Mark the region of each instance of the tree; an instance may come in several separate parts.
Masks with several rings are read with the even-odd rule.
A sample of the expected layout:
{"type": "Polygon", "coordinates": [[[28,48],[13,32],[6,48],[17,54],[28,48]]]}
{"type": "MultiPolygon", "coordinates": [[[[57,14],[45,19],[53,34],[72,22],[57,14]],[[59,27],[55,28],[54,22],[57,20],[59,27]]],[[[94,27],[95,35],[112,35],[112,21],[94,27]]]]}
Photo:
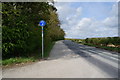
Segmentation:
{"type": "MultiPolygon", "coordinates": [[[[3,4],[2,2],[3,10],[2,8],[3,26],[2,24],[3,33],[2,31],[3,37],[2,35],[3,39],[2,47],[3,53],[3,59],[14,57],[22,57],[20,56],[28,57],[34,54],[31,53],[33,52],[37,49],[40,49],[41,51],[41,28],[38,24],[40,20],[44,20],[48,23],[47,24],[44,28],[45,40],[45,46],[51,45],[52,42],[61,39],[63,39],[65,34],[63,30],[60,28],[60,24],[57,13],[56,14],[57,9],[52,5],[48,5],[50,4],[47,2],[18,2],[4,2],[3,4]]],[[[47,47],[46,48],[47,50],[47,47]]]]}

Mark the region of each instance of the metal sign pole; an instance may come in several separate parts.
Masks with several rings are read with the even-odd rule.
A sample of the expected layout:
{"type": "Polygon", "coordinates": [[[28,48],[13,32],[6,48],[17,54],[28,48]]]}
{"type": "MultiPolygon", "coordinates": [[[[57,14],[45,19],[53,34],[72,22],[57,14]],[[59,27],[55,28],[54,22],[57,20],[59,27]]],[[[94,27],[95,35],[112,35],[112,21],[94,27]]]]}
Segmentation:
{"type": "Polygon", "coordinates": [[[44,58],[44,39],[43,41],[44,38],[43,27],[42,25],[42,58],[44,58]]]}
{"type": "Polygon", "coordinates": [[[42,19],[39,23],[39,24],[42,28],[42,60],[44,57],[44,31],[43,33],[44,29],[43,27],[46,25],[46,22],[43,20],[42,19]]]}

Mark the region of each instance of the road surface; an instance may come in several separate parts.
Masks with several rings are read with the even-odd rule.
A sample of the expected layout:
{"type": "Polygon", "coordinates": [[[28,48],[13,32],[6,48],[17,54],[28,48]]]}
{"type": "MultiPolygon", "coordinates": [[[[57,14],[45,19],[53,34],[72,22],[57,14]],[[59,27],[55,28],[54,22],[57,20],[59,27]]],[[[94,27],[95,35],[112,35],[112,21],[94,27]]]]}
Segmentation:
{"type": "Polygon", "coordinates": [[[113,52],[104,50],[79,44],[73,42],[68,40],[65,40],[61,41],[57,41],[54,46],[50,54],[50,56],[48,59],[48,60],[38,62],[34,64],[21,67],[14,68],[8,69],[4,69],[3,72],[3,78],[118,78],[118,55],[117,55],[118,53],[113,52]]]}

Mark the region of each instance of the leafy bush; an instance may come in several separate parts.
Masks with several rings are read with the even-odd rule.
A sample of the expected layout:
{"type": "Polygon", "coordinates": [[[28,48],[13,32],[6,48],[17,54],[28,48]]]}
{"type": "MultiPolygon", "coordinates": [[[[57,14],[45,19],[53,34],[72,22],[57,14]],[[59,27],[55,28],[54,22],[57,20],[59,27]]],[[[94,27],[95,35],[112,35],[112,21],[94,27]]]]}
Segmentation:
{"type": "Polygon", "coordinates": [[[3,59],[7,59],[17,57],[30,57],[37,54],[38,53],[35,53],[33,54],[34,51],[38,49],[41,51],[41,28],[38,24],[40,20],[45,20],[47,24],[44,27],[44,40],[45,52],[48,48],[48,45],[51,45],[54,41],[62,39],[64,39],[64,35],[65,35],[64,31],[60,28],[60,24],[57,13],[56,14],[57,9],[53,6],[48,4],[50,3],[46,2],[33,2],[35,3],[29,2],[18,2],[20,3],[14,2],[6,2],[2,3],[2,21],[3,19],[2,26],[2,46],[2,51],[3,59]]]}

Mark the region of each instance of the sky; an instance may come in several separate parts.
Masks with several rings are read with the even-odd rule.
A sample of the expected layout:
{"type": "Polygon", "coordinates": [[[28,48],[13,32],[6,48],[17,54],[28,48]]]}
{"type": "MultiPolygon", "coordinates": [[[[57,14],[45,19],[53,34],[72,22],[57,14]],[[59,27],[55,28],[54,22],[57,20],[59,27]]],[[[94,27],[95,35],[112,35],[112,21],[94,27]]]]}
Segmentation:
{"type": "Polygon", "coordinates": [[[81,39],[97,37],[111,37],[118,36],[118,7],[117,2],[56,2],[55,5],[56,9],[57,7],[57,11],[59,18],[59,19],[61,22],[61,27],[65,32],[66,33],[65,38],[74,38],[81,39]]]}

